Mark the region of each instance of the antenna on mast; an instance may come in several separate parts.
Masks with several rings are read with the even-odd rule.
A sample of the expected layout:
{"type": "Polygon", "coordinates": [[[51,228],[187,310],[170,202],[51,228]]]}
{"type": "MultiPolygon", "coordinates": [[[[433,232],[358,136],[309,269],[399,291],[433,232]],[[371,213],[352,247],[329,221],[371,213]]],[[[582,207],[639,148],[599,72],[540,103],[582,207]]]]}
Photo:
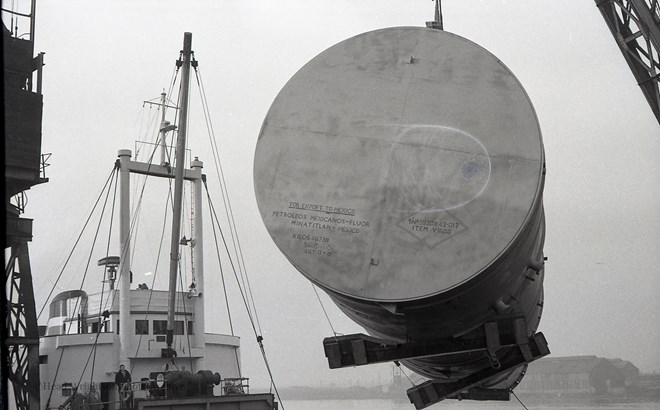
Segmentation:
{"type": "Polygon", "coordinates": [[[426,22],[426,27],[440,30],[444,30],[443,25],[443,20],[441,8],[441,0],[435,0],[435,20],[433,21],[426,22]]]}
{"type": "Polygon", "coordinates": [[[159,129],[160,137],[161,159],[161,165],[165,165],[169,164],[167,157],[167,151],[166,136],[167,132],[176,130],[176,125],[172,124],[168,121],[165,120],[166,108],[173,108],[176,110],[180,109],[175,105],[168,105],[168,101],[166,93],[164,89],[160,96],[160,102],[155,102],[152,100],[143,102],[143,107],[145,103],[146,104],[160,106],[162,111],[161,112],[161,124],[159,129]]]}

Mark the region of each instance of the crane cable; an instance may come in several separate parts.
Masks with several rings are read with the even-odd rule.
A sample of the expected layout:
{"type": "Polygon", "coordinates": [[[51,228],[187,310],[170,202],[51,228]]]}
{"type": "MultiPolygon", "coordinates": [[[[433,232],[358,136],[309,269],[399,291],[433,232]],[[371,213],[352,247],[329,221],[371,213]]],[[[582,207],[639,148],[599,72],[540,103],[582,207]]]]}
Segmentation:
{"type": "Polygon", "coordinates": [[[529,410],[526,406],[521,400],[515,393],[513,389],[510,389],[510,393],[513,394],[513,395],[524,409],[529,410]]]}
{"type": "Polygon", "coordinates": [[[401,367],[401,365],[399,361],[394,361],[393,363],[398,367],[400,372],[404,375],[411,385],[414,387],[416,386],[415,384],[410,378],[407,374],[401,367]]]}
{"type": "Polygon", "coordinates": [[[317,290],[316,286],[314,283],[310,283],[322,309],[328,323],[331,329],[336,340],[338,341],[337,336],[339,335],[343,335],[342,333],[338,333],[335,329],[326,310],[317,290]]]}

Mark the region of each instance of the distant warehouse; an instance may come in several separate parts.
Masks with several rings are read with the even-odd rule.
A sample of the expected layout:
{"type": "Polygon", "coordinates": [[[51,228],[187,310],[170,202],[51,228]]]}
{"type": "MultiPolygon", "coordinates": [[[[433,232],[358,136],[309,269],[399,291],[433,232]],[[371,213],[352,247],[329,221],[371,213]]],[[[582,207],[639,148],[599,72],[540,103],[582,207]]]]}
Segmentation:
{"type": "Polygon", "coordinates": [[[639,376],[639,369],[630,362],[619,359],[606,359],[591,355],[586,356],[551,357],[542,359],[530,364],[527,373],[515,391],[522,393],[550,395],[569,395],[582,396],[612,394],[624,394],[627,387],[630,387],[639,376]]]}

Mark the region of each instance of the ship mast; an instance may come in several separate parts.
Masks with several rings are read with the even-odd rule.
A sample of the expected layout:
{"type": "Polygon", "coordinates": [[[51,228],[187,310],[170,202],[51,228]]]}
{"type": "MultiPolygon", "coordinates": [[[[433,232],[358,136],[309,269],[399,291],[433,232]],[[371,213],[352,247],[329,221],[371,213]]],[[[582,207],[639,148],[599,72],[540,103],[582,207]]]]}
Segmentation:
{"type": "Polygon", "coordinates": [[[181,82],[182,88],[180,96],[180,112],[179,129],[176,147],[174,205],[172,226],[170,260],[170,269],[168,295],[168,310],[166,336],[167,350],[171,352],[174,330],[174,319],[178,270],[180,256],[179,251],[179,242],[181,226],[182,200],[185,155],[188,113],[188,106],[189,84],[192,49],[192,33],[185,31],[182,55],[182,78],[181,82]]]}

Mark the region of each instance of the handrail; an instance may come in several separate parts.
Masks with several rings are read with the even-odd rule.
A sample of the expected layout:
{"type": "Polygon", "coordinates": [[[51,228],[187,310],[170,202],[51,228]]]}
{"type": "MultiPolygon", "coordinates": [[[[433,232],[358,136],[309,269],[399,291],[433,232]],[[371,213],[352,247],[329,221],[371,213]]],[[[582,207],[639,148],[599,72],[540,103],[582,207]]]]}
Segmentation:
{"type": "Polygon", "coordinates": [[[20,13],[16,11],[9,10],[4,8],[1,8],[2,11],[8,13],[15,15],[19,15],[18,16],[31,18],[33,17],[32,13],[28,14],[20,13]]]}

